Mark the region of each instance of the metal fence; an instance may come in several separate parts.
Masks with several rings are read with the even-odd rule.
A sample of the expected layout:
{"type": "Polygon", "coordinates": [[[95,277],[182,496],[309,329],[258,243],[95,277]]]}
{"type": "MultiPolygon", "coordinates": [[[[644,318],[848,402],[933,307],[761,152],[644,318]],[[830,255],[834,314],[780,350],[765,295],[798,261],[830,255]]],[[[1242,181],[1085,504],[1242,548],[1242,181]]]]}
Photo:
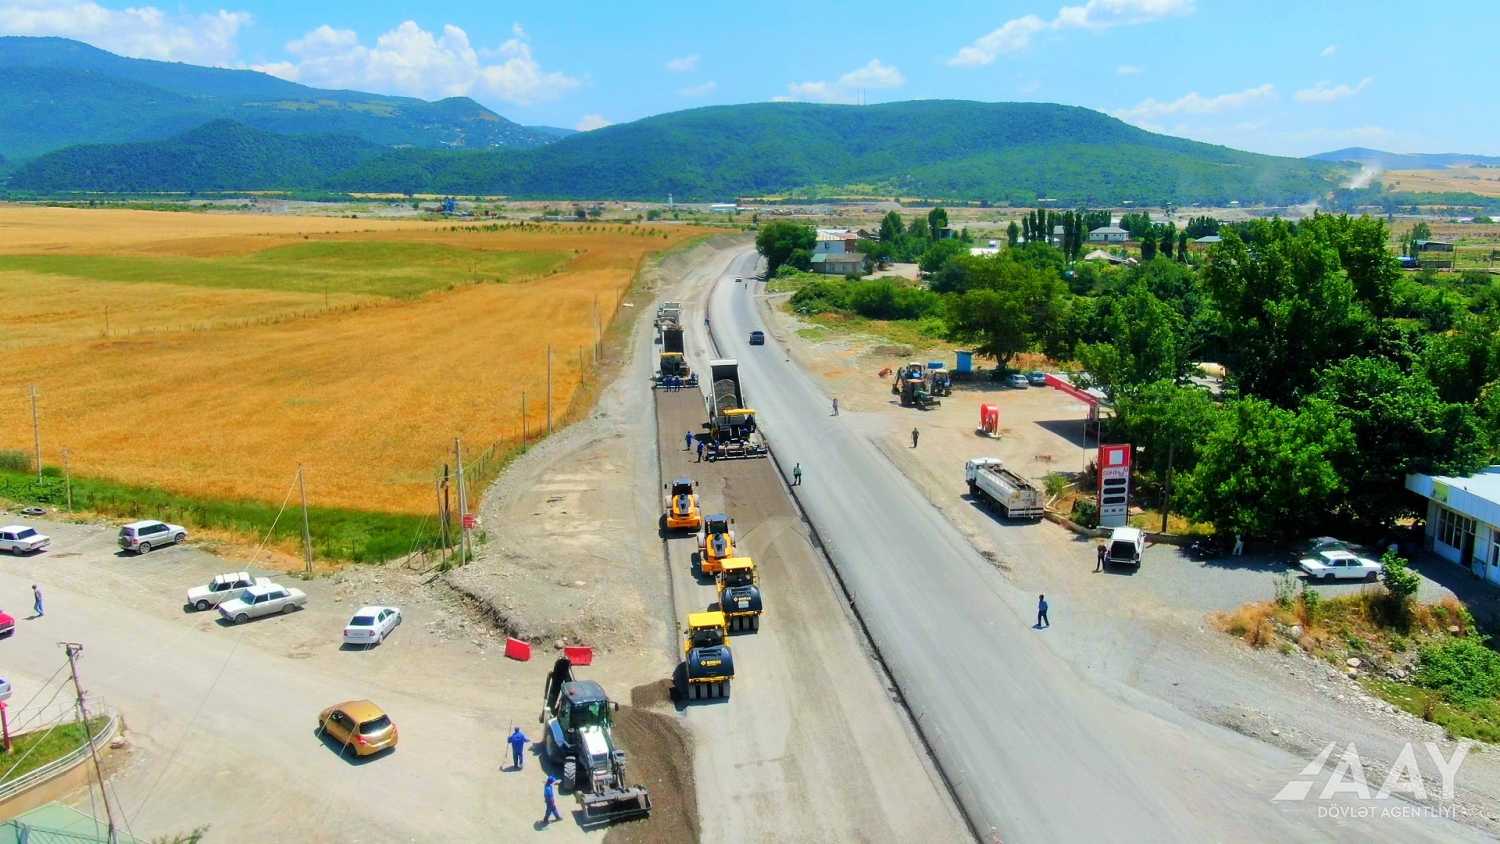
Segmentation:
{"type": "MultiPolygon", "coordinates": [[[[19,777],[0,783],[0,802],[10,799],[69,770],[90,754],[90,746],[81,744],[66,755],[46,764],[19,777]]],[[[92,744],[94,748],[98,748],[109,742],[113,738],[119,727],[119,714],[111,710],[103,713],[109,717],[104,726],[93,738],[92,744]]]]}

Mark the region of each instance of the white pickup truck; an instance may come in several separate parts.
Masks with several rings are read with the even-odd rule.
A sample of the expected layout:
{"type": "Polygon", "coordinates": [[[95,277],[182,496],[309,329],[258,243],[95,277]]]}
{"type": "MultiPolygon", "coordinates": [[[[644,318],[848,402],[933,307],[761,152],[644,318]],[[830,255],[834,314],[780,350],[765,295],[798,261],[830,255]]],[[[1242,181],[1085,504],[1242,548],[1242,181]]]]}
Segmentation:
{"type": "Polygon", "coordinates": [[[1023,477],[1007,469],[999,459],[982,457],[968,460],[965,467],[966,478],[971,495],[987,499],[999,506],[1007,518],[1023,518],[1040,519],[1044,512],[1044,503],[1041,491],[1023,477]]]}

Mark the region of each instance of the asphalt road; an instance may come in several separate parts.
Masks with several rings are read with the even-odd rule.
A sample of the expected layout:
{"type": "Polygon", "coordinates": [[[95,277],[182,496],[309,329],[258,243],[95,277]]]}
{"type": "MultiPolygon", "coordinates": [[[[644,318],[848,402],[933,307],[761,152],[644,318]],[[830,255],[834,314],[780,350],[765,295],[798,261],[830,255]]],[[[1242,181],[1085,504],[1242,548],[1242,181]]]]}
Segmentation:
{"type": "Polygon", "coordinates": [[[732,275],[749,275],[754,253],[747,253],[707,296],[714,334],[723,355],[737,358],[748,399],[781,464],[801,463],[805,479],[795,494],[817,531],[941,766],[983,839],[1064,840],[1461,840],[1479,837],[1473,829],[1443,819],[1379,817],[1351,820],[1320,817],[1319,808],[1359,808],[1350,800],[1272,803],[1270,799],[1310,761],[1189,716],[1131,690],[1078,672],[1048,644],[1089,620],[1054,604],[1049,629],[1034,629],[1036,594],[1022,593],[986,562],[874,445],[830,413],[828,396],[790,362],[774,335],[761,348],[747,345],[748,331],[763,328],[748,284],[734,284],[732,275]]]}
{"type": "MultiPolygon", "coordinates": [[[[684,433],[698,431],[706,416],[701,392],[690,389],[656,392],[657,444],[662,479],[686,476],[698,481],[703,513],[726,511],[736,519],[737,552],[756,560],[767,607],[759,631],[731,636],[737,673],[729,701],[679,702],[679,712],[693,734],[702,841],[959,840],[967,836],[964,823],[840,597],[836,581],[815,548],[772,462],[765,458],[697,463],[695,452],[684,450],[684,433]]],[[[679,629],[689,613],[706,610],[717,601],[711,582],[694,577],[695,535],[678,532],[664,539],[679,629]]],[[[705,372],[709,353],[699,336],[688,344],[690,364],[705,372]]],[[[685,320],[701,320],[702,310],[688,309],[685,320]]]]}

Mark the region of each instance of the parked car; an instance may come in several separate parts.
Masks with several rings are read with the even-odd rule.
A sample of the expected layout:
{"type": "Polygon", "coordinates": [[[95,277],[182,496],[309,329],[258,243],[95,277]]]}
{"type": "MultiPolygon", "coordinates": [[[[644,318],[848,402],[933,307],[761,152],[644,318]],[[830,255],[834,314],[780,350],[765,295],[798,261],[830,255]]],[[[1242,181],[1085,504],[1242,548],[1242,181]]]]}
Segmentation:
{"type": "Polygon", "coordinates": [[[1112,530],[1107,542],[1105,562],[1110,564],[1140,567],[1145,545],[1144,534],[1142,530],[1132,527],[1117,527],[1112,530]]]}
{"type": "Polygon", "coordinates": [[[278,584],[268,582],[245,589],[236,597],[219,604],[218,610],[222,618],[233,623],[243,623],[251,619],[282,613],[289,613],[306,605],[306,594],[299,589],[282,587],[278,584]]]}
{"type": "Polygon", "coordinates": [[[384,640],[402,621],[401,611],[396,607],[368,606],[357,610],[343,630],[343,644],[368,646],[381,644],[384,640]]]}
{"type": "Polygon", "coordinates": [[[341,753],[352,748],[357,756],[366,756],[397,747],[398,731],[395,725],[382,709],[369,700],[354,700],[337,704],[322,711],[318,719],[318,732],[329,737],[341,745],[341,753]]]}
{"type": "Polygon", "coordinates": [[[1328,581],[1339,580],[1375,580],[1381,571],[1381,564],[1373,560],[1359,557],[1350,551],[1341,549],[1319,551],[1298,561],[1298,567],[1307,574],[1308,578],[1328,581]]]}
{"type": "Polygon", "coordinates": [[[122,549],[141,554],[149,553],[152,549],[183,542],[187,539],[186,529],[180,526],[153,520],[143,520],[122,526],[117,540],[122,549]]]}
{"type": "Polygon", "coordinates": [[[749,335],[749,345],[764,345],[765,341],[765,336],[763,331],[759,330],[752,330],[749,335]]]}
{"type": "Polygon", "coordinates": [[[258,585],[269,585],[273,582],[264,577],[254,578],[247,572],[242,571],[221,574],[216,576],[207,584],[190,588],[187,592],[187,604],[201,612],[238,596],[246,589],[258,585]]]}
{"type": "Polygon", "coordinates": [[[0,527],[0,551],[7,551],[14,555],[19,556],[45,549],[50,543],[50,538],[31,527],[18,525],[0,527]]]}
{"type": "Polygon", "coordinates": [[[0,610],[0,637],[7,637],[14,633],[15,626],[15,618],[7,612],[0,610]]]}
{"type": "Polygon", "coordinates": [[[1012,373],[1007,377],[1005,382],[1007,386],[1014,388],[1027,388],[1029,384],[1027,377],[1020,373],[1012,373]]]}
{"type": "Polygon", "coordinates": [[[1026,374],[1026,381],[1032,386],[1046,386],[1046,373],[1039,371],[1033,371],[1026,374]]]}

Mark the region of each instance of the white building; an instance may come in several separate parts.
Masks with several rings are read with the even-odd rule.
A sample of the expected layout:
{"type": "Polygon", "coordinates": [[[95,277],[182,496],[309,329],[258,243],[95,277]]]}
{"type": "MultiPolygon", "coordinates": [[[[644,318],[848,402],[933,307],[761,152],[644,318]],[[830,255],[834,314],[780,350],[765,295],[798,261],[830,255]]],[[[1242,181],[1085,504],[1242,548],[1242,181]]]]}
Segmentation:
{"type": "Polygon", "coordinates": [[[736,203],[715,203],[710,205],[709,209],[711,213],[722,213],[733,214],[737,213],[739,209],[736,203]]]}
{"type": "Polygon", "coordinates": [[[814,249],[814,255],[825,254],[832,254],[839,255],[857,253],[856,243],[858,238],[857,232],[849,229],[831,229],[818,228],[816,232],[816,241],[814,249]]]}
{"type": "Polygon", "coordinates": [[[1438,556],[1469,568],[1471,572],[1493,583],[1500,584],[1500,465],[1494,465],[1466,478],[1438,477],[1423,475],[1408,475],[1405,487],[1427,499],[1426,544],[1438,556]]]}
{"type": "Polygon", "coordinates": [[[1126,242],[1129,238],[1129,232],[1116,226],[1111,225],[1094,229],[1089,232],[1088,238],[1089,242],[1126,242]]]}

